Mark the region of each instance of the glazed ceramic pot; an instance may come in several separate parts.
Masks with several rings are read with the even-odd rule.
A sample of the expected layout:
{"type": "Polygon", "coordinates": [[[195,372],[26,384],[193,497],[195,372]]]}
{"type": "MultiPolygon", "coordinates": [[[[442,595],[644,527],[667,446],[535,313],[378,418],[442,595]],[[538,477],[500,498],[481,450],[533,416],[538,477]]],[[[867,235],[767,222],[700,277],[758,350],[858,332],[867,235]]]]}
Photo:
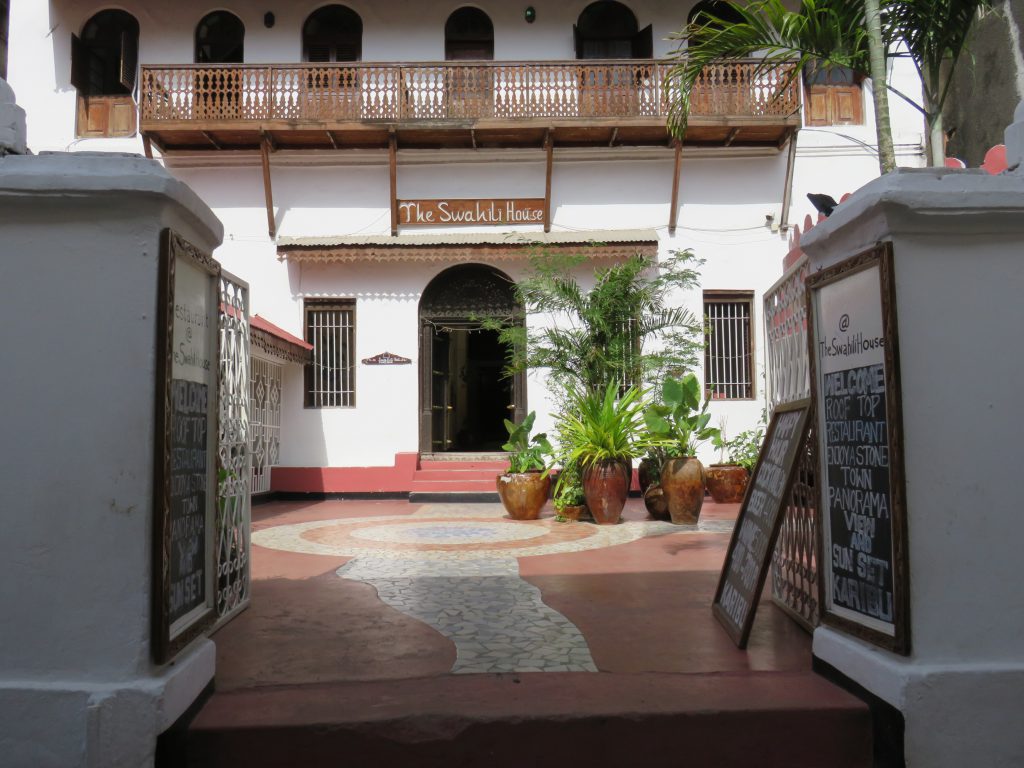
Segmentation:
{"type": "Polygon", "coordinates": [[[697,524],[704,497],[705,487],[705,474],[703,466],[695,456],[666,459],[661,474],[661,484],[666,499],[671,521],[676,524],[697,524]]]}
{"type": "Polygon", "coordinates": [[[653,482],[648,487],[643,496],[645,506],[649,514],[653,517],[660,520],[669,520],[669,513],[667,503],[662,486],[657,482],[653,482]]]}
{"type": "Polygon", "coordinates": [[[749,474],[746,469],[738,465],[724,464],[711,464],[706,471],[706,479],[707,489],[715,503],[738,503],[742,501],[749,478],[749,474]]]}
{"type": "Polygon", "coordinates": [[[562,517],[569,522],[574,522],[579,521],[582,515],[584,515],[586,507],[583,505],[564,506],[558,513],[562,517]]]}
{"type": "Polygon", "coordinates": [[[524,473],[506,473],[497,477],[497,491],[504,507],[510,518],[517,520],[531,520],[538,519],[542,509],[547,501],[550,488],[550,476],[537,471],[524,473]]]}
{"type": "Polygon", "coordinates": [[[659,479],[660,469],[654,460],[649,458],[644,458],[639,462],[638,469],[638,480],[641,497],[645,494],[649,486],[654,482],[658,482],[659,479]]]}
{"type": "Polygon", "coordinates": [[[583,486],[587,507],[596,523],[605,525],[618,523],[628,495],[632,472],[631,464],[628,460],[622,461],[609,460],[595,463],[585,468],[583,474],[583,486]]]}

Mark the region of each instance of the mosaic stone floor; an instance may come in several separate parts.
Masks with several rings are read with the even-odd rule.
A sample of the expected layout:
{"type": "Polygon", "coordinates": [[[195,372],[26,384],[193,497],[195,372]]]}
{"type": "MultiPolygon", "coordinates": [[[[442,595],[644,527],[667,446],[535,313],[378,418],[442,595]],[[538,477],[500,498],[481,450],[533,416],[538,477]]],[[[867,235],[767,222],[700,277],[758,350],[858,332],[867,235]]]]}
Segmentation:
{"type": "Polygon", "coordinates": [[[708,521],[691,527],[656,521],[629,521],[612,527],[581,523],[559,523],[550,518],[533,521],[511,521],[499,504],[430,504],[409,515],[323,520],[272,527],[253,533],[253,544],[290,552],[353,557],[336,572],[342,578],[371,584],[384,603],[433,627],[456,645],[454,673],[570,671],[597,671],[586,642],[578,628],[563,615],[545,604],[538,589],[520,577],[518,558],[581,551],[612,546],[654,535],[684,535],[699,532],[729,532],[732,522],[708,521]]]}

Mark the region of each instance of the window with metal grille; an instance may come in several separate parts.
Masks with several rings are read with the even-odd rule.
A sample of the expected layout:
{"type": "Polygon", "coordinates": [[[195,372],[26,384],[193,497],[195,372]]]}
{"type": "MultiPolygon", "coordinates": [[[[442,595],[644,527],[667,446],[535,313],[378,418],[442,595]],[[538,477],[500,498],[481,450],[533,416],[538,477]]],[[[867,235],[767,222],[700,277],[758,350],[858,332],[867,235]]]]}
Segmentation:
{"type": "Polygon", "coordinates": [[[753,382],[752,308],[753,292],[732,292],[726,293],[704,292],[704,310],[706,326],[705,351],[705,389],[710,399],[750,399],[754,397],[753,382]]]}
{"type": "Polygon", "coordinates": [[[314,346],[313,361],[305,367],[305,406],[315,408],[338,407],[354,407],[355,400],[355,300],[310,300],[305,303],[306,340],[314,346]]]}

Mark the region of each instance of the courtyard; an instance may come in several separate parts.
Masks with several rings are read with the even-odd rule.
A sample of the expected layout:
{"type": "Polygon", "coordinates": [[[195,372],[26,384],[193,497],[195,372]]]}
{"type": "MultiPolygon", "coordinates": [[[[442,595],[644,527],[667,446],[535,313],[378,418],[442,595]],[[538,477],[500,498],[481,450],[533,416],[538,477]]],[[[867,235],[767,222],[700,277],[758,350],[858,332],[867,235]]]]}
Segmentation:
{"type": "Polygon", "coordinates": [[[634,756],[639,764],[730,765],[760,754],[767,765],[867,765],[871,749],[868,707],[811,671],[810,637],[763,595],[747,650],[737,650],[709,610],[738,506],[706,503],[698,526],[678,526],[650,519],[639,499],[631,499],[618,526],[555,522],[548,507],[539,521],[510,521],[499,504],[411,504],[405,501],[274,502],[253,507],[252,605],[213,636],[217,649],[216,690],[191,726],[189,758],[200,765],[244,757],[255,765],[334,765],[340,749],[368,765],[543,765],[584,757],[595,765],[621,765],[634,756]]]}

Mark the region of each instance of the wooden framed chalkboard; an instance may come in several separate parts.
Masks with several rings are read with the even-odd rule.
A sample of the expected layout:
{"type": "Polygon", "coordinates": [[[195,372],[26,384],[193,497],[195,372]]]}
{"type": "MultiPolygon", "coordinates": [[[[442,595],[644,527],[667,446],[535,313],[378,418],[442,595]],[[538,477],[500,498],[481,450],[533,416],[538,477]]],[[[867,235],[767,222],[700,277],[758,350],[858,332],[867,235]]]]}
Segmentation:
{"type": "Polygon", "coordinates": [[[812,396],[815,402],[819,448],[818,560],[821,616],[823,622],[904,656],[910,652],[908,568],[897,319],[894,292],[894,270],[892,244],[887,242],[807,278],[812,396]]]}
{"type": "Polygon", "coordinates": [[[811,403],[809,399],[776,407],[772,417],[736,521],[712,606],[713,613],[739,648],[746,647],[782,520],[782,516],[806,441],[811,403]]]}
{"type": "Polygon", "coordinates": [[[165,663],[211,624],[215,618],[214,569],[214,529],[217,488],[216,457],[218,438],[219,332],[218,328],[220,264],[168,228],[161,235],[157,324],[157,361],[154,481],[152,647],[155,662],[165,663]]]}

